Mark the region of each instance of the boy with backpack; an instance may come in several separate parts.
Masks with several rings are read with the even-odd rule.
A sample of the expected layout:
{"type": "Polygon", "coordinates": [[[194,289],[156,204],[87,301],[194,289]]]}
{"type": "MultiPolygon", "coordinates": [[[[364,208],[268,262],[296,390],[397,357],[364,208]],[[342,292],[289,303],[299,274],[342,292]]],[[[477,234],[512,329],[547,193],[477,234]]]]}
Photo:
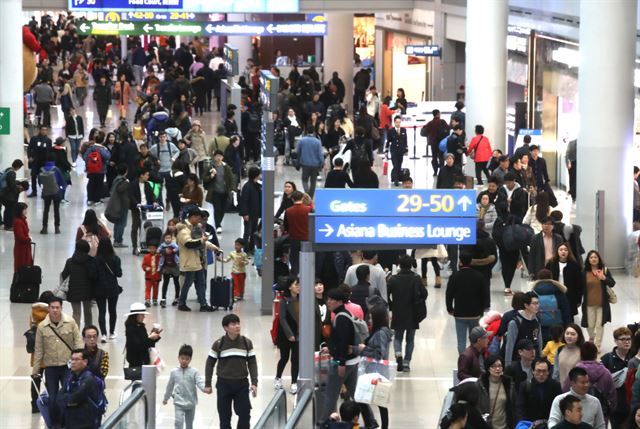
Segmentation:
{"type": "Polygon", "coordinates": [[[38,177],[38,181],[42,187],[41,194],[44,201],[43,226],[40,234],[48,234],[48,223],[49,211],[52,203],[54,210],[54,220],[55,234],[60,234],[60,205],[67,183],[61,170],[55,166],[55,157],[53,153],[48,153],[46,162],[39,172],[38,177]]]}
{"type": "Polygon", "coordinates": [[[506,367],[514,360],[518,359],[516,344],[523,339],[527,339],[533,342],[536,353],[539,357],[542,350],[542,339],[541,326],[537,316],[540,306],[539,297],[533,292],[528,292],[523,296],[524,310],[520,310],[508,324],[507,331],[504,337],[505,363],[506,367]]]}

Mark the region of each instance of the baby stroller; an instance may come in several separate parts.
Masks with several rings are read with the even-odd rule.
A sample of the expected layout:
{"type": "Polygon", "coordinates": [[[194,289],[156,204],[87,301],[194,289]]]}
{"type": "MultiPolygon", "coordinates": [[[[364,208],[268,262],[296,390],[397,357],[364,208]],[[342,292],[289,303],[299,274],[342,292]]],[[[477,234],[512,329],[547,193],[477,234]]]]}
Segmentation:
{"type": "Polygon", "coordinates": [[[164,210],[162,206],[155,207],[151,206],[140,206],[141,220],[143,226],[140,230],[140,235],[139,239],[140,243],[140,253],[148,253],[148,246],[151,244],[158,247],[162,240],[162,233],[164,226],[164,210]]]}

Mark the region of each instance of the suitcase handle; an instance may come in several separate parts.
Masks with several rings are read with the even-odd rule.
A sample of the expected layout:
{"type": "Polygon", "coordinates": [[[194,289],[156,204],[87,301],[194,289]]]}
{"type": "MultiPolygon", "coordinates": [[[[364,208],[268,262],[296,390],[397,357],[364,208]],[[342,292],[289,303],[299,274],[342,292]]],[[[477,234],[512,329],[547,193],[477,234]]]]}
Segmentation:
{"type": "Polygon", "coordinates": [[[32,241],[30,243],[33,249],[32,252],[32,265],[35,265],[35,259],[36,247],[36,243],[32,241]]]}
{"type": "MultiPolygon", "coordinates": [[[[218,277],[217,276],[218,256],[222,259],[224,256],[224,252],[225,251],[221,250],[217,253],[219,253],[214,259],[214,277],[218,277]]],[[[224,277],[224,262],[220,259],[221,272],[221,276],[224,277]]]]}

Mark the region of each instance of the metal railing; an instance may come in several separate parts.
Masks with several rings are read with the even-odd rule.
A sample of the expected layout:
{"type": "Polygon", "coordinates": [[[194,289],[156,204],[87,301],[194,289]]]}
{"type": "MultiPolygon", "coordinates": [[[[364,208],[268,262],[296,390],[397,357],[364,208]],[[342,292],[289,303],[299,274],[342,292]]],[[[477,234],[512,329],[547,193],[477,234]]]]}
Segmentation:
{"type": "Polygon", "coordinates": [[[144,388],[137,388],[132,391],[130,396],[114,411],[100,427],[100,429],[142,429],[147,427],[148,420],[147,409],[147,395],[144,388]]]}
{"type": "Polygon", "coordinates": [[[292,414],[283,429],[307,429],[315,427],[313,392],[313,389],[306,389],[298,400],[292,414]]]}
{"type": "Polygon", "coordinates": [[[280,429],[285,426],[287,419],[287,407],[286,394],[284,389],[279,389],[275,394],[263,413],[258,422],[254,427],[254,429],[280,429]]]}

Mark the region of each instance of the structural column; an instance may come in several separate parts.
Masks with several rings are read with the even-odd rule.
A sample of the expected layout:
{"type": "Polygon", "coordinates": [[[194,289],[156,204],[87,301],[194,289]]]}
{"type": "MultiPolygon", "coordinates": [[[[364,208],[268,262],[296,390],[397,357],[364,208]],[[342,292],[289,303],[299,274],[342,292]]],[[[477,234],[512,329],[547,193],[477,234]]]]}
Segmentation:
{"type": "Polygon", "coordinates": [[[595,248],[596,216],[595,194],[597,190],[605,190],[605,210],[604,233],[605,238],[604,249],[598,249],[610,267],[624,267],[627,234],[631,231],[633,192],[631,155],[633,136],[634,114],[634,81],[637,2],[624,0],[591,0],[580,2],[580,34],[579,103],[580,125],[577,149],[577,188],[576,223],[583,227],[582,240],[586,250],[595,248]],[[603,113],[608,119],[607,127],[602,126],[603,113]]]}
{"type": "MultiPolygon", "coordinates": [[[[22,12],[22,0],[1,0],[0,5],[0,49],[0,108],[9,108],[10,121],[9,122],[10,134],[5,135],[6,129],[0,130],[0,168],[7,168],[13,160],[24,156],[23,139],[23,92],[22,77],[23,73],[22,50],[22,31],[20,19],[22,12]]],[[[6,115],[0,121],[4,128],[6,119],[6,115]]]]}
{"type": "MultiPolygon", "coordinates": [[[[474,135],[475,125],[484,125],[486,137],[491,141],[493,148],[505,150],[506,120],[506,95],[507,33],[508,13],[507,0],[500,0],[482,1],[475,0],[467,2],[466,31],[466,71],[465,76],[466,92],[465,96],[466,112],[466,132],[469,139],[474,135]]],[[[473,163],[469,162],[466,168],[473,168],[473,163]]]]}
{"type": "Polygon", "coordinates": [[[344,82],[345,88],[345,95],[344,102],[347,106],[350,112],[353,108],[353,56],[354,52],[353,43],[353,14],[340,12],[336,13],[325,13],[327,24],[327,34],[324,39],[323,60],[323,70],[325,83],[331,79],[333,72],[338,72],[340,79],[344,82]]]}
{"type": "MultiPolygon", "coordinates": [[[[247,59],[252,58],[253,48],[251,40],[251,36],[227,36],[227,43],[239,50],[238,60],[240,76],[243,73],[245,68],[247,59]]],[[[245,22],[249,19],[251,15],[239,14],[228,14],[226,19],[230,22],[245,22]]]]}

